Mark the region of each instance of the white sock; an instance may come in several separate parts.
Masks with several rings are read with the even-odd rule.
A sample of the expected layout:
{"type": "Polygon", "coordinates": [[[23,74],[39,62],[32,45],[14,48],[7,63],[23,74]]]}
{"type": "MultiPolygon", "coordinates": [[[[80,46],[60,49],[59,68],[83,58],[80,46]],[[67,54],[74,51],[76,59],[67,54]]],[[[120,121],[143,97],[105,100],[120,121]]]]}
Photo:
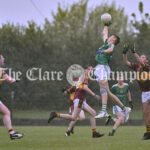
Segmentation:
{"type": "Polygon", "coordinates": [[[10,131],[9,134],[14,134],[16,132],[14,131],[10,131]]]}

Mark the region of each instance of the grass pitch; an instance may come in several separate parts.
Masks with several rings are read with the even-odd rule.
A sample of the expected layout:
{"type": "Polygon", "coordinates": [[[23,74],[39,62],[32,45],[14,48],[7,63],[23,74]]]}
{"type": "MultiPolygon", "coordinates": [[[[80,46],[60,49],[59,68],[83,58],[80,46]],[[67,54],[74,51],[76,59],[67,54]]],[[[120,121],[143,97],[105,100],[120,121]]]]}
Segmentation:
{"type": "MultiPolygon", "coordinates": [[[[34,109],[36,110],[16,110],[12,112],[13,119],[14,118],[24,118],[33,119],[38,118],[38,119],[40,118],[47,119],[49,116],[50,111],[42,110],[38,110],[34,109]]],[[[130,119],[143,119],[143,110],[141,109],[135,109],[131,111],[130,115],[130,119]]],[[[64,110],[56,111],[59,113],[68,113],[68,109],[64,110]]],[[[108,109],[108,113],[112,114],[112,109],[108,109]]],[[[86,117],[88,118],[90,117],[88,113],[85,113],[86,117]]],[[[99,109],[95,109],[97,113],[99,113],[99,109]]],[[[2,118],[1,114],[0,117],[1,118],[2,118]]]]}
{"type": "Polygon", "coordinates": [[[100,126],[97,127],[97,131],[101,131],[101,132],[105,133],[105,136],[100,138],[94,139],[91,136],[91,131],[90,127],[86,126],[87,127],[83,126],[82,127],[78,126],[75,128],[75,134],[70,136],[71,137],[65,137],[64,134],[67,128],[68,127],[63,127],[43,126],[39,127],[34,126],[30,127],[14,127],[16,131],[17,131],[21,132],[25,134],[24,138],[17,140],[10,140],[7,131],[4,127],[0,127],[0,150],[149,150],[150,148],[150,140],[144,141],[140,140],[142,136],[145,131],[145,127],[141,126],[124,126],[119,128],[114,137],[109,137],[107,132],[111,131],[112,127],[108,127],[100,126]]]}

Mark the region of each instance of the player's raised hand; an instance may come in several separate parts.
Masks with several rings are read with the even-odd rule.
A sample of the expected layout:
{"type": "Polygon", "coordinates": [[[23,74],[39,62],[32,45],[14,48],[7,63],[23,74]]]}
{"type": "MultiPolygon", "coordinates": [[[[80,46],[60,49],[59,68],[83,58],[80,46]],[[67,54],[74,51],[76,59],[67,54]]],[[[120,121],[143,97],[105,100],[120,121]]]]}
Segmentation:
{"type": "Polygon", "coordinates": [[[64,86],[61,91],[64,93],[66,90],[66,88],[64,86]]]}
{"type": "Polygon", "coordinates": [[[128,52],[129,48],[129,44],[125,43],[127,44],[124,44],[123,49],[123,54],[126,54],[128,52]]]}
{"type": "Polygon", "coordinates": [[[104,23],[104,26],[108,26],[108,27],[113,23],[110,21],[106,23],[104,23]]]}
{"type": "Polygon", "coordinates": [[[107,13],[105,13],[101,15],[101,20],[104,24],[104,26],[108,26],[107,27],[111,25],[112,24],[111,21],[112,19],[111,14],[107,13]]]}
{"type": "Polygon", "coordinates": [[[132,53],[136,53],[135,48],[135,43],[134,43],[130,45],[130,49],[132,53]]]}

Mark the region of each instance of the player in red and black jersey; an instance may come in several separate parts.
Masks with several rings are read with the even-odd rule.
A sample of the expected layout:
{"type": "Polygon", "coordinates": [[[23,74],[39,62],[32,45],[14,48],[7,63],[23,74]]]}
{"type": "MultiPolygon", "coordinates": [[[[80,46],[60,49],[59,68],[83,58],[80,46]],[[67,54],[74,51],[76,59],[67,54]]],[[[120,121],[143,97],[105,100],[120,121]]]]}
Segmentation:
{"type": "Polygon", "coordinates": [[[148,64],[148,60],[147,56],[143,54],[144,55],[139,56],[136,52],[135,49],[135,45],[130,46],[130,48],[136,58],[138,62],[139,63],[135,63],[128,61],[127,56],[126,54],[129,49],[129,45],[127,43],[124,47],[123,54],[123,58],[126,65],[127,65],[135,71],[136,71],[136,77],[139,84],[140,88],[142,92],[142,101],[144,113],[145,119],[146,128],[146,132],[143,137],[142,139],[145,140],[150,139],[150,65],[148,64]]]}
{"type": "MultiPolygon", "coordinates": [[[[71,86],[70,88],[66,89],[67,88],[63,89],[63,92],[66,96],[66,94],[70,94],[70,104],[69,102],[70,106],[69,111],[71,113],[73,113],[74,107],[74,103],[73,102],[75,94],[76,88],[76,86],[71,86]]],[[[67,132],[66,131],[65,136],[70,136],[70,132],[71,133],[73,134],[74,132],[74,128],[75,124],[79,121],[81,121],[85,119],[85,115],[83,110],[82,109],[77,120],[75,121],[71,121],[69,124],[67,132]]]]}
{"type": "Polygon", "coordinates": [[[94,97],[98,99],[100,98],[99,96],[94,93],[90,88],[89,90],[88,83],[88,74],[92,71],[92,67],[90,66],[86,69],[85,70],[84,81],[80,84],[79,85],[76,90],[75,92],[74,101],[73,99],[74,106],[74,110],[72,114],[73,115],[65,114],[59,114],[55,112],[51,112],[50,115],[50,117],[48,121],[49,122],[56,117],[61,118],[67,119],[69,120],[76,121],[82,109],[83,109],[89,113],[91,117],[90,118],[91,126],[92,130],[92,134],[93,138],[95,138],[103,136],[105,134],[101,134],[97,132],[96,131],[96,122],[95,117],[96,113],[94,109],[93,109],[86,103],[85,99],[86,93],[88,93],[94,97]]]}

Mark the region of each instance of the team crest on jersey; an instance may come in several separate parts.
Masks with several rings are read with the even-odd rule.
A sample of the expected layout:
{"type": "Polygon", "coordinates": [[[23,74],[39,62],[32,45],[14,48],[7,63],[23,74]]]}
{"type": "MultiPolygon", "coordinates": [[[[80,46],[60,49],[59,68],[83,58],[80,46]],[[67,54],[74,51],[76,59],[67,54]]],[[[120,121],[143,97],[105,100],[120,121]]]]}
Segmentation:
{"type": "Polygon", "coordinates": [[[123,93],[124,92],[123,89],[120,89],[120,93],[123,93]]]}

